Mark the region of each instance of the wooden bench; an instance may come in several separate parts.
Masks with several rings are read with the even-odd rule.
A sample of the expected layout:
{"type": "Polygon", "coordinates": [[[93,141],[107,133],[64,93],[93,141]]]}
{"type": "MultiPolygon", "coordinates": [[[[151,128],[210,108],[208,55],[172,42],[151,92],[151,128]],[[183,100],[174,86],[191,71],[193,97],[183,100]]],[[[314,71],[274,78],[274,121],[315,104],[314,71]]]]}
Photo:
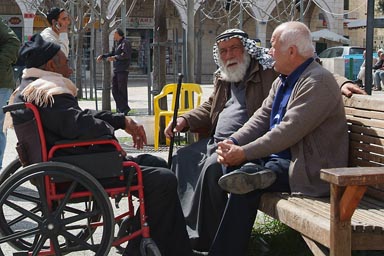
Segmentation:
{"type": "Polygon", "coordinates": [[[260,207],[261,211],[300,232],[302,236],[314,255],[328,255],[337,256],[351,255],[351,250],[382,250],[384,255],[384,116],[384,95],[369,96],[363,95],[354,95],[351,99],[344,98],[345,109],[349,130],[349,167],[321,170],[320,177],[330,183],[331,193],[330,198],[317,198],[302,196],[295,196],[279,193],[267,193],[263,195],[260,207]]]}

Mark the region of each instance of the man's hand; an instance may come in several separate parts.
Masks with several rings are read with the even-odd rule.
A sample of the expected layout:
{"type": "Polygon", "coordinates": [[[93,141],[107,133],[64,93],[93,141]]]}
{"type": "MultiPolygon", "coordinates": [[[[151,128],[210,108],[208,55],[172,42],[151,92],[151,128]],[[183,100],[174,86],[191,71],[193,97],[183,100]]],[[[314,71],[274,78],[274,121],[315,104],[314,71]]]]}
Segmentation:
{"type": "Polygon", "coordinates": [[[98,62],[96,63],[100,63],[103,59],[103,56],[101,55],[99,55],[96,60],[98,62]]]}
{"type": "Polygon", "coordinates": [[[116,57],[114,56],[110,56],[112,57],[109,57],[108,56],[107,61],[112,62],[116,61],[116,57]]]}
{"type": "Polygon", "coordinates": [[[172,121],[170,122],[166,128],[165,127],[164,133],[167,138],[170,138],[174,136],[174,132],[175,133],[182,131],[187,125],[187,123],[185,119],[181,117],[178,117],[176,120],[176,125],[172,132],[172,121]]]}
{"type": "Polygon", "coordinates": [[[129,117],[125,117],[125,131],[132,136],[134,144],[134,147],[138,149],[142,149],[144,145],[147,145],[147,140],[145,131],[143,125],[137,123],[136,121],[129,117]]]}
{"type": "Polygon", "coordinates": [[[223,141],[218,143],[218,148],[216,151],[217,155],[218,153],[218,157],[217,161],[221,164],[225,166],[234,166],[239,165],[246,161],[245,153],[241,147],[234,144],[233,141],[229,140],[225,140],[223,141]]]}
{"type": "Polygon", "coordinates": [[[354,94],[367,94],[366,92],[357,85],[351,82],[348,82],[341,86],[341,88],[342,94],[348,97],[350,97],[354,94]]]}

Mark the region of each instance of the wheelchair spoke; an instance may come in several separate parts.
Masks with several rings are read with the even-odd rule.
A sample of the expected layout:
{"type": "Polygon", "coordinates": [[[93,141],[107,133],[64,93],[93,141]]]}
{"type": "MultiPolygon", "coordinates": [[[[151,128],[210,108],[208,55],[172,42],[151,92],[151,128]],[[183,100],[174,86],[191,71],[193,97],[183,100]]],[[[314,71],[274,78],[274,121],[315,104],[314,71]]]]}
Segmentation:
{"type": "Polygon", "coordinates": [[[14,192],[10,195],[15,197],[21,199],[34,203],[38,205],[41,205],[41,200],[40,198],[25,194],[23,194],[19,192],[14,192]]]}
{"type": "Polygon", "coordinates": [[[61,200],[59,205],[57,209],[54,217],[56,218],[60,217],[59,216],[63,211],[66,205],[70,199],[71,196],[78,184],[79,183],[75,181],[71,183],[71,184],[67,190],[67,191],[64,198],[61,200]]]}
{"type": "Polygon", "coordinates": [[[36,244],[36,248],[35,246],[33,249],[32,255],[35,256],[35,255],[38,256],[40,251],[42,250],[44,245],[48,238],[46,235],[44,235],[41,237],[40,238],[36,244]]]}
{"type": "Polygon", "coordinates": [[[29,218],[35,221],[40,224],[42,223],[42,222],[41,218],[36,215],[32,212],[28,210],[23,208],[8,200],[5,203],[5,205],[9,206],[9,207],[18,212],[24,215],[25,218],[29,218]]]}
{"type": "Polygon", "coordinates": [[[62,235],[67,239],[70,241],[72,241],[79,245],[84,250],[90,250],[96,252],[98,248],[98,245],[92,243],[88,243],[82,239],[64,230],[61,235],[62,235]]]}
{"type": "Polygon", "coordinates": [[[62,255],[60,248],[60,247],[57,237],[51,237],[51,242],[52,242],[55,253],[56,256],[58,256],[62,255]]]}
{"type": "Polygon", "coordinates": [[[10,241],[17,239],[20,239],[29,236],[39,234],[40,230],[39,228],[35,228],[21,232],[16,232],[10,235],[2,236],[0,239],[0,244],[5,242],[10,241]]]}
{"type": "Polygon", "coordinates": [[[35,178],[37,184],[36,185],[37,190],[39,194],[40,200],[42,205],[41,206],[42,212],[44,216],[48,216],[49,212],[49,208],[47,202],[45,182],[45,178],[46,176],[42,175],[44,176],[39,176],[35,178]]]}
{"type": "Polygon", "coordinates": [[[71,224],[69,223],[74,223],[81,220],[85,219],[89,219],[93,217],[97,216],[101,213],[100,212],[99,210],[93,210],[95,211],[79,213],[78,215],[67,218],[63,220],[63,224],[66,225],[71,224]]]}
{"type": "MultiPolygon", "coordinates": [[[[19,223],[24,220],[29,216],[21,215],[16,218],[7,222],[8,225],[11,226],[15,225],[15,224],[19,223]]],[[[32,213],[36,213],[40,211],[40,208],[38,207],[36,207],[28,211],[32,213]]]]}

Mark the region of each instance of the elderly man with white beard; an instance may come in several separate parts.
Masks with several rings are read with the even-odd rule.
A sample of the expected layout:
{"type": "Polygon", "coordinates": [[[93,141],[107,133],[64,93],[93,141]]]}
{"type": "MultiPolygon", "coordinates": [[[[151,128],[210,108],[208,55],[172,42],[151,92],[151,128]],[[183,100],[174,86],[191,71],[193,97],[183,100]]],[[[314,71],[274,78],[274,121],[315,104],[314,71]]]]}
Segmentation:
{"type": "MultiPolygon", "coordinates": [[[[227,194],[218,185],[218,179],[224,174],[221,165],[217,163],[217,155],[215,151],[217,147],[217,142],[221,141],[239,129],[261,105],[263,99],[267,96],[273,80],[278,76],[271,67],[273,63],[264,48],[257,47],[255,41],[249,39],[246,33],[237,29],[231,29],[224,32],[216,38],[216,43],[214,47],[214,59],[219,68],[214,75],[214,91],[207,101],[195,109],[177,118],[177,124],[174,131],[184,131],[189,130],[193,132],[206,133],[208,137],[178,150],[172,161],[172,170],[176,173],[179,183],[179,196],[186,219],[188,232],[194,249],[198,251],[208,251],[217,229],[227,200],[227,194]]],[[[171,125],[164,130],[167,137],[173,136],[171,125]]]]}
{"type": "MultiPolygon", "coordinates": [[[[219,68],[214,75],[214,91],[207,101],[193,110],[177,118],[176,125],[172,132],[171,123],[167,126],[164,132],[167,137],[172,137],[175,132],[190,130],[192,132],[205,133],[208,137],[178,150],[172,161],[172,170],[177,174],[179,185],[178,192],[186,220],[188,233],[194,250],[201,251],[208,251],[214,238],[227,202],[227,193],[219,187],[218,180],[226,172],[217,161],[217,143],[227,138],[244,124],[262,104],[263,100],[267,97],[273,81],[278,75],[273,68],[273,59],[266,53],[267,49],[258,47],[255,41],[248,38],[248,34],[238,29],[230,29],[225,31],[216,38],[216,42],[213,48],[213,57],[219,68]]],[[[344,77],[337,76],[338,83],[343,87],[344,93],[350,95],[351,91],[359,93],[363,93],[358,87],[350,83],[344,77]]]]}

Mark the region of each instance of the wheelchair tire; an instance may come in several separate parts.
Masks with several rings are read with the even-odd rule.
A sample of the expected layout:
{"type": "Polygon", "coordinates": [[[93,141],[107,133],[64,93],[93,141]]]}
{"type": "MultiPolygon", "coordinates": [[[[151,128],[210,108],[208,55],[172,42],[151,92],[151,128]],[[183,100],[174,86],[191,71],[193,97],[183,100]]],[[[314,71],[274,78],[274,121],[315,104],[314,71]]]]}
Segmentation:
{"type": "Polygon", "coordinates": [[[0,177],[0,184],[1,184],[8,178],[12,175],[18,170],[22,168],[21,161],[20,163],[19,158],[17,158],[10,163],[4,168],[1,170],[0,177]]]}
{"type": "Polygon", "coordinates": [[[2,235],[0,239],[0,244],[7,242],[16,249],[26,251],[36,255],[43,251],[50,249],[54,255],[60,255],[76,251],[92,251],[96,256],[108,255],[114,234],[114,216],[108,196],[103,188],[97,180],[85,171],[73,165],[57,162],[45,162],[31,165],[17,172],[4,181],[0,186],[0,231],[2,235]],[[62,197],[48,200],[47,196],[49,192],[45,185],[47,175],[51,179],[56,178],[68,180],[66,190],[62,197]],[[84,202],[73,201],[72,198],[77,196],[76,192],[80,187],[82,191],[87,191],[89,199],[88,204],[84,202]],[[98,226],[92,225],[95,219],[99,221],[102,217],[103,224],[98,226]]]}
{"type": "Polygon", "coordinates": [[[141,255],[146,256],[161,256],[161,253],[156,244],[151,238],[142,238],[140,246],[141,255]]]}

